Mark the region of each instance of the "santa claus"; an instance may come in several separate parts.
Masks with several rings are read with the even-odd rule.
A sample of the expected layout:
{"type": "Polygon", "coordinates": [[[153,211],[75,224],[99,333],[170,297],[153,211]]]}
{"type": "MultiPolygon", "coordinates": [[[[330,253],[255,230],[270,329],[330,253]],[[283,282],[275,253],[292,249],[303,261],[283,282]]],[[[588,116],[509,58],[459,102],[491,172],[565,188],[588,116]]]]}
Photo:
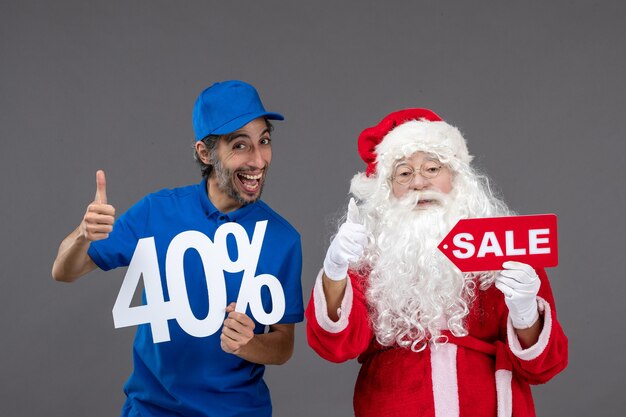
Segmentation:
{"type": "Polygon", "coordinates": [[[463,274],[437,249],[437,245],[460,219],[511,215],[512,211],[490,191],[487,178],[473,169],[465,140],[458,130],[427,109],[408,109],[391,113],[375,126],[365,129],[358,138],[359,152],[368,169],[352,178],[351,191],[357,202],[351,200],[346,218],[330,245],[306,312],[308,343],[321,357],[336,363],[359,357],[361,367],[354,391],[354,408],[356,417],[369,416],[535,416],[530,384],[545,383],[567,365],[567,339],[557,320],[552,292],[545,272],[518,262],[504,262],[501,271],[463,274]]]}

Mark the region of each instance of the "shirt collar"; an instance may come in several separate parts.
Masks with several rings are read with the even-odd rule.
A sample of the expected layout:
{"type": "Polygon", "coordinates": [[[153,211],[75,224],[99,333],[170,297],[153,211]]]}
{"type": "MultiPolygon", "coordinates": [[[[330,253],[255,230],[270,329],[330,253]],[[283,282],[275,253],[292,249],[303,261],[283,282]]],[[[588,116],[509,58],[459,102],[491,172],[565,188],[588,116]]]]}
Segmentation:
{"type": "Polygon", "coordinates": [[[257,204],[257,202],[245,205],[231,212],[227,213],[221,213],[213,204],[208,197],[207,190],[207,179],[203,178],[198,185],[198,190],[201,203],[204,211],[207,217],[218,216],[223,216],[227,217],[231,221],[236,221],[241,218],[248,214],[257,204]]]}

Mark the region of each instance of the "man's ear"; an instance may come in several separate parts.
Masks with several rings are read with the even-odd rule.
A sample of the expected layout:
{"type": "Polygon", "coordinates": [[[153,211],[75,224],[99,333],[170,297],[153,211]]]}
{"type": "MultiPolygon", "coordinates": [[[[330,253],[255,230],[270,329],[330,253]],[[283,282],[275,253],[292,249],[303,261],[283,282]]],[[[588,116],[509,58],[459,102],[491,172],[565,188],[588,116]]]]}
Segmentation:
{"type": "Polygon", "coordinates": [[[210,163],[209,152],[204,142],[200,141],[196,141],[195,148],[199,158],[205,165],[209,165],[210,163]]]}

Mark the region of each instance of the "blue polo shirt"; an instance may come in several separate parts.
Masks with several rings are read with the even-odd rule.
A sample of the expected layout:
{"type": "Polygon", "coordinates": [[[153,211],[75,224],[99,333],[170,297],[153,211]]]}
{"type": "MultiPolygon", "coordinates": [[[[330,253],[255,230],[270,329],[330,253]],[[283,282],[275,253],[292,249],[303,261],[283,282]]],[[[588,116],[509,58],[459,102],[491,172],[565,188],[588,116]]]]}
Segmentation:
{"type": "MultiPolygon", "coordinates": [[[[133,349],[134,369],[124,388],[127,397],[122,416],[214,416],[218,417],[239,416],[271,416],[271,402],[268,388],[263,380],[265,366],[252,363],[223,351],[220,345],[221,329],[208,337],[194,337],[186,333],[174,319],[168,322],[170,341],[154,343],[150,324],[138,325],[133,349]]],[[[207,197],[205,179],[200,184],[174,189],[163,190],[146,196],[118,219],[108,239],[92,242],[88,252],[93,261],[103,270],[129,265],[139,238],[154,237],[164,297],[168,301],[165,260],[169,245],[173,238],[184,231],[199,231],[213,241],[216,230],[226,222],[235,222],[244,228],[251,240],[258,221],[268,221],[255,275],[270,274],[278,279],[284,292],[285,312],[279,323],[295,323],[303,320],[303,307],[300,277],[302,262],[300,236],[296,230],[262,201],[247,205],[227,214],[219,212],[207,197]]],[[[184,255],[184,276],[190,308],[197,319],[206,318],[209,310],[208,288],[203,264],[196,250],[187,250],[184,255]]],[[[243,273],[224,272],[227,304],[237,300],[243,273]]],[[[226,239],[228,255],[232,260],[237,259],[237,247],[235,239],[226,239]]],[[[270,291],[261,291],[265,312],[272,309],[270,291]]],[[[256,321],[255,333],[264,333],[265,327],[256,321]]],[[[248,307],[247,314],[254,320],[248,307]]]]}

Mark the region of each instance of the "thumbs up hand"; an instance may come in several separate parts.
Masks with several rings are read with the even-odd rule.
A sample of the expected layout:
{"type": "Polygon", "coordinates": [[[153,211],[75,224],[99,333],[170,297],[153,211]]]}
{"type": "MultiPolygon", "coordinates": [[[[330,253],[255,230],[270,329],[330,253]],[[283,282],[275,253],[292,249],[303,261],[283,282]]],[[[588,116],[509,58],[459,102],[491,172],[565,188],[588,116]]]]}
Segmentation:
{"type": "Polygon", "coordinates": [[[102,204],[107,204],[106,187],[106,180],[104,171],[98,170],[96,173],[96,194],[94,200],[95,203],[102,204]]]}
{"type": "Polygon", "coordinates": [[[115,219],[115,208],[107,203],[106,188],[106,181],[104,171],[100,170],[96,172],[96,192],[94,200],[88,207],[79,228],[81,236],[90,241],[102,240],[108,238],[109,234],[112,230],[115,219]]]}
{"type": "Polygon", "coordinates": [[[346,278],[349,264],[358,261],[361,257],[368,242],[367,231],[365,227],[361,222],[359,210],[353,198],[351,199],[348,208],[347,219],[345,223],[341,225],[337,234],[332,241],[328,249],[324,262],[324,271],[327,277],[334,281],[340,281],[346,278]]]}

